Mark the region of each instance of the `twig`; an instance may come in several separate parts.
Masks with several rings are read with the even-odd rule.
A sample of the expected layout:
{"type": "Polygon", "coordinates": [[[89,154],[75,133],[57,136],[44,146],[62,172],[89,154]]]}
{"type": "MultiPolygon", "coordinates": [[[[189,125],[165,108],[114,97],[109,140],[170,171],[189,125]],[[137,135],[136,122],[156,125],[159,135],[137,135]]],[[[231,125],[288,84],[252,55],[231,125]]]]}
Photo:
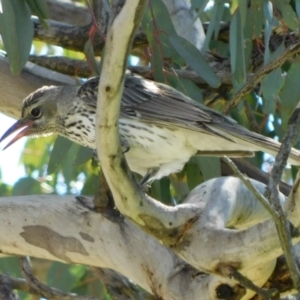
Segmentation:
{"type": "Polygon", "coordinates": [[[8,275],[0,274],[0,299],[11,300],[19,300],[19,298],[15,292],[13,290],[14,288],[11,281],[9,276],[8,275]]]}
{"type": "MultiPolygon", "coordinates": [[[[88,63],[84,60],[76,59],[60,56],[45,56],[29,55],[29,61],[43,67],[59,72],[64,74],[74,76],[74,74],[80,77],[91,77],[91,72],[88,63]]],[[[171,71],[176,74],[176,76],[187,79],[198,85],[202,88],[208,89],[209,87],[205,81],[195,72],[190,70],[172,69],[165,68],[165,72],[171,71]]],[[[136,73],[148,79],[154,80],[153,75],[149,67],[141,66],[128,66],[128,68],[131,72],[136,73]]],[[[228,74],[220,72],[219,76],[223,88],[228,87],[229,89],[232,85],[231,74],[228,74]]],[[[210,88],[211,91],[217,92],[219,90],[210,88]]]]}
{"type": "Polygon", "coordinates": [[[250,123],[250,125],[253,131],[257,132],[258,133],[260,132],[259,127],[256,120],[250,105],[248,101],[244,101],[244,108],[248,119],[250,123]]]}
{"type": "Polygon", "coordinates": [[[283,171],[286,165],[289,154],[291,150],[293,144],[298,136],[298,132],[300,124],[300,104],[298,104],[294,110],[289,120],[288,125],[289,123],[288,130],[283,140],[279,151],[274,164],[269,181],[268,188],[267,192],[270,203],[274,211],[278,217],[275,220],[276,227],[281,243],[282,248],[285,255],[288,267],[290,271],[292,280],[295,288],[299,291],[300,285],[300,274],[299,269],[296,263],[295,254],[291,240],[290,225],[286,218],[280,203],[279,198],[278,185],[283,171]]]}
{"type": "Polygon", "coordinates": [[[245,287],[251,290],[252,290],[262,297],[265,300],[270,300],[270,299],[278,294],[278,291],[275,289],[265,289],[261,288],[256,285],[250,280],[239,272],[234,268],[231,268],[230,273],[231,277],[233,278],[245,287]]]}
{"type": "Polygon", "coordinates": [[[296,54],[300,52],[300,42],[290,46],[280,55],[268,64],[260,68],[254,75],[236,94],[227,104],[223,110],[223,114],[229,114],[233,108],[237,107],[247,94],[257,86],[262,80],[264,78],[271,72],[283,64],[289,59],[296,54]]]}
{"type": "Polygon", "coordinates": [[[273,218],[277,218],[277,216],[267,199],[263,196],[259,190],[254,186],[253,185],[248,177],[241,173],[232,160],[226,156],[223,157],[224,160],[233,171],[235,175],[239,178],[252,193],[258,200],[263,206],[270,214],[273,218]]]}
{"type": "Polygon", "coordinates": [[[43,297],[48,299],[67,300],[95,300],[99,299],[95,297],[91,297],[79,296],[75,294],[71,293],[66,293],[59,290],[55,288],[49,287],[46,285],[42,283],[34,276],[28,257],[24,257],[19,260],[21,260],[21,264],[22,272],[26,280],[30,287],[43,297]]]}

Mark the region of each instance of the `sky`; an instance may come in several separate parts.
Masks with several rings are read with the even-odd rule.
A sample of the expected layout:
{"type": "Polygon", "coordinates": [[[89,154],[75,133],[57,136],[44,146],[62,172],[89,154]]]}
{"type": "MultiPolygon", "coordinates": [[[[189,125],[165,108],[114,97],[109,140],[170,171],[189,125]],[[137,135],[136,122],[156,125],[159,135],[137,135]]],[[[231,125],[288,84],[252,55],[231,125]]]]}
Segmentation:
{"type": "MultiPolygon", "coordinates": [[[[17,179],[25,175],[25,171],[22,165],[19,165],[19,159],[24,147],[27,138],[23,138],[18,141],[2,152],[2,149],[8,142],[11,139],[9,138],[3,141],[0,145],[0,159],[1,181],[4,183],[11,185],[13,185],[17,179]]],[[[9,117],[5,115],[0,113],[0,137],[16,120],[9,117]]]]}

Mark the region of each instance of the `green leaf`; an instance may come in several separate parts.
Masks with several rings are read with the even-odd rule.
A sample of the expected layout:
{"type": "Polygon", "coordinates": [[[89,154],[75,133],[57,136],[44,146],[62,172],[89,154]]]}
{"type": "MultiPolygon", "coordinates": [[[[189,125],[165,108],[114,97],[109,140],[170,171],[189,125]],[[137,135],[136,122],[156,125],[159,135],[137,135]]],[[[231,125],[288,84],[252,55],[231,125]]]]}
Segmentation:
{"type": "Polygon", "coordinates": [[[170,181],[166,176],[159,181],[160,182],[161,200],[163,203],[167,204],[171,204],[170,184],[170,181]]]}
{"type": "Polygon", "coordinates": [[[181,37],[177,36],[170,36],[169,39],[171,43],[176,50],[193,70],[198,73],[198,75],[202,77],[210,86],[216,88],[220,85],[220,81],[219,77],[215,74],[207,62],[202,54],[195,46],[185,39],[181,37]]]}
{"type": "Polygon", "coordinates": [[[99,176],[95,174],[91,174],[93,175],[88,176],[81,191],[81,194],[84,195],[94,195],[97,193],[99,186],[99,176]]]}
{"type": "Polygon", "coordinates": [[[75,158],[74,163],[75,166],[80,165],[86,162],[93,157],[94,150],[90,148],[82,146],[81,146],[78,151],[75,158]]]}
{"type": "Polygon", "coordinates": [[[11,70],[15,74],[19,74],[26,63],[30,52],[33,36],[33,25],[31,19],[31,12],[25,0],[1,0],[2,8],[2,13],[0,13],[0,31],[6,52],[7,52],[11,70]]]}
{"type": "Polygon", "coordinates": [[[58,136],[54,144],[49,161],[47,171],[48,174],[51,174],[55,172],[66,156],[73,142],[63,137],[59,136],[58,136]]]}
{"type": "Polygon", "coordinates": [[[288,70],[284,85],[280,94],[281,104],[282,104],[281,111],[282,122],[282,126],[286,131],[288,121],[295,107],[298,103],[300,98],[300,87],[299,83],[300,73],[300,63],[298,62],[293,64],[292,64],[289,70],[288,70]]]}
{"type": "Polygon", "coordinates": [[[191,80],[176,76],[175,74],[171,73],[170,74],[166,74],[168,81],[169,84],[176,89],[181,92],[198,102],[203,104],[203,99],[202,90],[194,83],[191,80]]]}
{"type": "Polygon", "coordinates": [[[221,175],[221,169],[220,158],[212,157],[204,157],[198,156],[196,158],[202,174],[203,180],[204,181],[206,181],[213,178],[220,177],[221,175]]]}
{"type": "Polygon", "coordinates": [[[91,39],[88,39],[85,44],[84,47],[84,52],[89,66],[91,70],[91,75],[100,75],[100,65],[98,61],[96,60],[94,52],[94,48],[91,39]]]}
{"type": "Polygon", "coordinates": [[[249,65],[250,59],[251,61],[253,42],[252,40],[253,36],[253,28],[251,20],[252,20],[252,17],[249,12],[251,11],[247,10],[247,12],[245,24],[243,28],[244,42],[244,55],[245,65],[246,71],[249,65]]]}
{"type": "Polygon", "coordinates": [[[31,177],[25,177],[18,180],[13,187],[12,194],[12,196],[18,196],[27,195],[40,194],[43,192],[42,191],[40,183],[35,179],[31,177]]]}
{"type": "Polygon", "coordinates": [[[68,265],[58,262],[54,262],[56,263],[53,263],[47,275],[47,285],[55,287],[65,292],[69,292],[74,288],[80,284],[82,278],[87,271],[87,267],[83,265],[68,265]]]}
{"type": "Polygon", "coordinates": [[[252,21],[253,31],[253,35],[255,38],[259,38],[261,37],[261,33],[263,29],[265,21],[264,12],[262,6],[262,1],[260,0],[252,0],[251,2],[250,11],[249,13],[251,17],[252,21]]]}
{"type": "Polygon", "coordinates": [[[269,0],[264,0],[263,5],[263,9],[264,15],[266,18],[268,22],[268,23],[272,23],[273,17],[273,5],[271,1],[269,0]]]}
{"type": "Polygon", "coordinates": [[[279,97],[278,95],[284,83],[284,80],[281,73],[281,69],[280,68],[275,70],[269,74],[263,79],[261,87],[262,92],[264,101],[263,102],[263,112],[267,114],[274,114],[275,112],[276,107],[276,103],[279,97]]]}
{"type": "Polygon", "coordinates": [[[242,27],[243,28],[245,27],[247,16],[249,16],[247,6],[248,8],[248,4],[247,1],[241,0],[239,0],[239,5],[238,9],[240,14],[242,27]]]}
{"type": "Polygon", "coordinates": [[[48,9],[47,2],[44,0],[26,0],[26,1],[30,8],[33,14],[37,16],[41,21],[48,18],[48,9]]]}
{"type": "Polygon", "coordinates": [[[201,172],[199,168],[199,165],[196,157],[192,157],[188,163],[187,162],[186,168],[187,182],[190,190],[191,190],[201,183],[203,182],[203,180],[201,172]]]}
{"type": "Polygon", "coordinates": [[[170,35],[177,35],[167,9],[163,2],[161,0],[151,1],[151,5],[148,5],[143,17],[142,24],[143,29],[147,36],[147,38],[151,47],[151,66],[155,80],[157,81],[166,83],[166,79],[163,71],[166,60],[170,64],[176,63],[180,65],[184,63],[183,59],[178,55],[177,51],[175,51],[170,43],[169,38],[170,35]]]}
{"type": "Polygon", "coordinates": [[[295,0],[296,11],[298,16],[299,19],[300,17],[300,0],[295,0]]]}
{"type": "Polygon", "coordinates": [[[26,171],[32,171],[28,174],[36,170],[39,170],[41,177],[43,174],[44,166],[48,164],[50,151],[50,147],[53,145],[55,137],[54,135],[53,135],[41,138],[29,138],[26,143],[23,151],[20,157],[20,163],[25,165],[25,166],[30,169],[26,171]]]}
{"type": "Polygon", "coordinates": [[[283,20],[288,27],[293,30],[298,30],[298,29],[300,25],[300,21],[297,16],[290,4],[285,1],[279,0],[273,0],[273,3],[277,9],[281,12],[283,20]]]}
{"type": "Polygon", "coordinates": [[[205,51],[209,49],[209,45],[214,31],[215,35],[215,39],[217,39],[220,27],[220,23],[221,23],[225,7],[223,2],[216,1],[213,6],[211,12],[211,16],[208,28],[206,34],[206,36],[203,48],[205,51]]]}
{"type": "Polygon", "coordinates": [[[234,76],[235,82],[237,86],[244,83],[246,78],[245,54],[244,45],[244,33],[243,31],[241,15],[239,10],[236,10],[232,18],[230,26],[230,45],[231,65],[232,71],[234,76]]]}
{"type": "Polygon", "coordinates": [[[80,171],[79,172],[78,168],[75,168],[74,162],[74,158],[79,150],[80,147],[82,147],[78,144],[72,142],[72,144],[68,152],[68,155],[62,160],[61,165],[63,175],[66,183],[69,189],[69,185],[72,180],[75,180],[78,175],[80,171]]]}

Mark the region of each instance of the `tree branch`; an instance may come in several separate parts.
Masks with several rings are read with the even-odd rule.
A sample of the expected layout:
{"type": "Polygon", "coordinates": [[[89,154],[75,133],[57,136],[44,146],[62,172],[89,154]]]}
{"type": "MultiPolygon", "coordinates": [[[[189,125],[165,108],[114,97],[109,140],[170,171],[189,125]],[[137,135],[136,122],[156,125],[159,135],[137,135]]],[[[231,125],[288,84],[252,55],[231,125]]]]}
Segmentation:
{"type": "MultiPolygon", "coordinates": [[[[77,51],[84,52],[84,46],[89,38],[89,33],[90,25],[82,27],[73,26],[69,24],[55,21],[51,20],[46,20],[49,27],[46,30],[37,18],[32,18],[34,26],[34,39],[40,41],[51,44],[55,45],[60,46],[67,49],[77,51]]],[[[98,34],[96,34],[93,40],[93,43],[95,55],[100,55],[103,49],[105,42],[102,36],[98,34]]],[[[134,38],[134,46],[138,46],[143,45],[148,43],[145,34],[139,31],[134,38]]]]}
{"type": "MultiPolygon", "coordinates": [[[[186,209],[194,210],[199,207],[199,218],[193,227],[186,229],[188,237],[171,250],[163,246],[153,238],[135,226],[129,221],[113,222],[99,214],[82,207],[72,196],[44,196],[4,197],[0,199],[0,217],[3,225],[0,231],[0,253],[14,255],[26,255],[72,263],[79,263],[97,267],[114,269],[135,282],[151,293],[165,299],[168,294],[183,300],[180,294],[184,285],[185,296],[190,294],[190,299],[198,299],[199,293],[204,294],[203,299],[212,299],[205,297],[206,290],[216,294],[218,289],[223,283],[233,288],[237,284],[230,279],[201,274],[174,255],[173,250],[191,264],[201,270],[212,273],[220,273],[223,265],[241,267],[239,271],[260,287],[269,278],[274,268],[276,259],[282,252],[273,221],[268,219],[269,215],[262,207],[239,179],[231,177],[222,177],[204,183],[192,191],[185,202],[186,209]],[[38,212],[30,219],[33,212],[38,212]],[[64,228],[63,235],[60,228],[64,228]]],[[[266,186],[252,180],[252,184],[262,192],[266,186]]],[[[294,211],[299,211],[299,204],[295,202],[294,211]]],[[[89,203],[93,206],[92,199],[86,199],[89,203]]],[[[294,242],[300,239],[296,237],[294,242]]]]}
{"type": "Polygon", "coordinates": [[[298,104],[292,114],[289,121],[288,131],[283,140],[274,164],[269,181],[267,193],[268,194],[270,203],[275,213],[273,216],[276,226],[281,242],[282,246],[291,275],[293,282],[294,286],[298,291],[300,288],[300,272],[298,267],[296,263],[295,255],[292,244],[291,237],[290,229],[290,225],[286,218],[284,211],[283,213],[282,205],[279,200],[279,196],[278,185],[284,169],[287,163],[288,157],[290,153],[292,146],[295,142],[297,137],[299,136],[300,120],[300,104],[298,104]]]}
{"type": "Polygon", "coordinates": [[[39,281],[34,275],[31,267],[30,262],[28,257],[25,257],[21,258],[21,266],[22,272],[27,281],[27,282],[31,288],[31,289],[35,290],[37,294],[43,297],[48,299],[61,300],[97,300],[97,298],[95,297],[87,297],[78,295],[71,293],[67,293],[63,292],[60,290],[48,286],[39,281]]]}
{"type": "Polygon", "coordinates": [[[49,19],[60,22],[63,22],[71,24],[75,26],[83,26],[87,25],[91,23],[91,16],[87,8],[79,3],[77,2],[73,2],[69,0],[60,1],[56,0],[47,0],[47,4],[49,9],[49,19]],[[76,16],[76,18],[73,17],[76,16]]]}
{"type": "Polygon", "coordinates": [[[72,85],[76,84],[76,79],[70,77],[65,75],[60,74],[56,72],[49,72],[49,70],[31,63],[27,63],[21,74],[18,76],[13,75],[10,70],[9,65],[7,60],[4,56],[0,55],[0,79],[2,86],[5,86],[5,93],[0,93],[0,111],[5,114],[16,118],[20,116],[21,106],[22,100],[32,92],[38,88],[44,85],[72,85]]]}
{"type": "Polygon", "coordinates": [[[235,95],[226,105],[222,112],[225,114],[229,114],[234,108],[238,106],[238,105],[250,91],[254,89],[268,74],[277,68],[281,66],[288,60],[300,52],[300,41],[288,47],[281,55],[280,55],[268,64],[258,69],[253,76],[235,95]]]}

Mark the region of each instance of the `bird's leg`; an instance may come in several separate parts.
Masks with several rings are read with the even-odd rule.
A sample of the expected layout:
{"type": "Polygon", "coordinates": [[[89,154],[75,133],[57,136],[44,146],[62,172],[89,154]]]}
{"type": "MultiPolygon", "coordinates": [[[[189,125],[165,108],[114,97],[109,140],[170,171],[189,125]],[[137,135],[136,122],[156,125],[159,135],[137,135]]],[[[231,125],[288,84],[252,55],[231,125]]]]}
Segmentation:
{"type": "Polygon", "coordinates": [[[146,175],[140,180],[139,184],[144,191],[148,189],[153,180],[153,178],[157,173],[159,170],[159,168],[153,168],[149,169],[146,175]]]}
{"type": "Polygon", "coordinates": [[[127,153],[130,149],[130,146],[128,142],[126,141],[128,140],[122,139],[122,138],[121,136],[121,141],[120,141],[123,154],[127,153]]]}

